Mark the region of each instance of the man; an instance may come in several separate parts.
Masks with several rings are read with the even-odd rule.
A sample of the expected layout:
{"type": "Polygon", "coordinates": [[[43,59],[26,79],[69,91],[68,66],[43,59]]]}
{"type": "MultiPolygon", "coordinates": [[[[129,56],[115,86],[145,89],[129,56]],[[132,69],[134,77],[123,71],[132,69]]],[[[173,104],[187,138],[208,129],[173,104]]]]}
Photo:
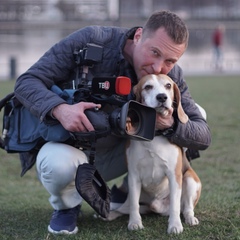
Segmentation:
{"type": "Polygon", "coordinates": [[[223,41],[224,29],[224,25],[221,24],[217,26],[217,27],[214,31],[212,37],[212,41],[214,53],[214,57],[215,69],[218,70],[222,70],[222,65],[223,55],[222,51],[223,41]]]}
{"type": "MultiPolygon", "coordinates": [[[[166,131],[166,136],[171,141],[183,147],[196,150],[205,150],[210,144],[211,138],[208,126],[191,96],[182,75],[182,71],[176,63],[185,51],[188,43],[188,30],[182,20],[176,14],[166,11],[161,11],[155,13],[149,18],[144,27],[137,27],[130,29],[111,27],[90,26],[79,30],[70,35],[55,45],[48,51],[25,73],[18,78],[15,89],[16,96],[22,104],[41,120],[46,122],[56,118],[66,130],[73,132],[86,132],[95,130],[83,111],[102,106],[91,102],[80,102],[70,106],[61,98],[49,89],[55,84],[61,87],[72,81],[76,66],[74,59],[73,52],[84,48],[88,42],[100,45],[104,48],[102,62],[89,69],[93,76],[125,76],[130,77],[133,85],[142,77],[148,74],[167,74],[177,83],[182,95],[182,105],[190,120],[187,124],[183,125],[170,114],[164,118],[157,116],[156,129],[166,131]]],[[[82,200],[75,187],[75,176],[78,165],[87,161],[87,157],[84,152],[71,145],[53,142],[47,142],[39,151],[36,164],[39,178],[45,188],[51,195],[49,200],[54,210],[48,229],[51,233],[60,234],[75,234],[78,230],[76,224],[82,200]]],[[[106,182],[127,173],[127,168],[124,157],[125,153],[125,139],[110,135],[97,142],[95,164],[102,177],[106,182]]]]}

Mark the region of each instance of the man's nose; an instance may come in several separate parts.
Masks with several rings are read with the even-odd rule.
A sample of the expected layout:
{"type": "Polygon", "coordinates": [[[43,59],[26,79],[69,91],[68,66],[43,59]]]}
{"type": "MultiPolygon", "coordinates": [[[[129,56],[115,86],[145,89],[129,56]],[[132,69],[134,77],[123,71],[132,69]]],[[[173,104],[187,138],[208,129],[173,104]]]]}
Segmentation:
{"type": "Polygon", "coordinates": [[[154,74],[158,74],[162,73],[164,64],[163,60],[158,60],[160,61],[156,61],[152,66],[154,74]]]}

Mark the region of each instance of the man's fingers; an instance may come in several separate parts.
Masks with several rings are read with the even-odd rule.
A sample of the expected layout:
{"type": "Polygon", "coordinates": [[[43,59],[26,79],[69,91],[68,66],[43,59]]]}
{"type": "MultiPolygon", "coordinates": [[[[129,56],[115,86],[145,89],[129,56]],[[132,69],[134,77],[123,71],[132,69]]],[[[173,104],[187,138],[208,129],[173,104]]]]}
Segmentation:
{"type": "Polygon", "coordinates": [[[84,107],[83,105],[84,110],[88,109],[92,109],[97,108],[97,109],[101,108],[101,104],[89,103],[88,102],[84,103],[84,107]]]}

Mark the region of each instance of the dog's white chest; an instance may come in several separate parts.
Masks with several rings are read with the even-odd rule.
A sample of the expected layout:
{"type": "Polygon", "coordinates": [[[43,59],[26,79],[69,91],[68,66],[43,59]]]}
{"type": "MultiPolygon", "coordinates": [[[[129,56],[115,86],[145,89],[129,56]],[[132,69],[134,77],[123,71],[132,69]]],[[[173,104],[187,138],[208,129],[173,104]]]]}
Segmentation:
{"type": "Polygon", "coordinates": [[[149,142],[141,141],[131,141],[129,148],[127,149],[128,165],[129,171],[133,171],[135,176],[137,176],[140,180],[143,188],[150,192],[154,191],[155,193],[157,188],[167,181],[166,176],[168,169],[172,169],[176,164],[177,154],[179,154],[179,149],[174,145],[170,144],[168,140],[161,136],[156,136],[153,140],[149,142]]]}

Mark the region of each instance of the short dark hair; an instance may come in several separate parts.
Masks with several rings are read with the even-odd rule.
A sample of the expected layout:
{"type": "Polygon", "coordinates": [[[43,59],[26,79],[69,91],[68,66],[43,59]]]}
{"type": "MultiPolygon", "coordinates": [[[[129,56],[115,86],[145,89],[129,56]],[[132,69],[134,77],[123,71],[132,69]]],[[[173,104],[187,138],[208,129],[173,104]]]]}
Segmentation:
{"type": "Polygon", "coordinates": [[[143,36],[144,38],[150,35],[156,31],[160,28],[164,28],[170,38],[177,44],[181,44],[185,43],[186,48],[187,48],[189,36],[189,32],[187,27],[186,25],[180,17],[174,13],[169,11],[163,10],[164,11],[159,11],[152,14],[148,19],[143,27],[143,36]]]}

